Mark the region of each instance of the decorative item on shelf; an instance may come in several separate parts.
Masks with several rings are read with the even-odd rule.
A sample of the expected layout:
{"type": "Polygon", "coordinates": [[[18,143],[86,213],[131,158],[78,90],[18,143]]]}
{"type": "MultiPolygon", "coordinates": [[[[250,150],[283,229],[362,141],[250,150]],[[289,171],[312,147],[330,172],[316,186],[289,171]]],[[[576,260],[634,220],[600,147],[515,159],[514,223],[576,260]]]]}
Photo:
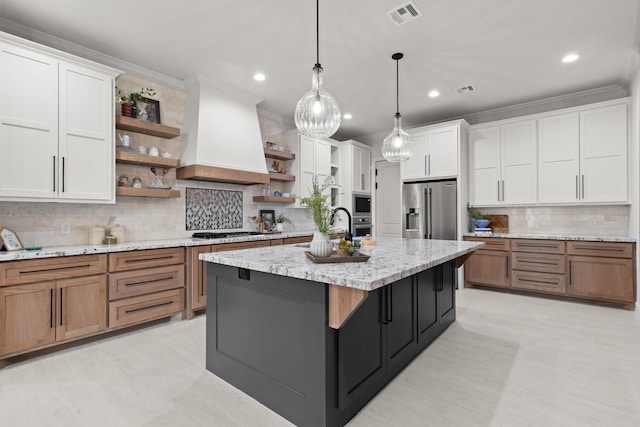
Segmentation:
{"type": "Polygon", "coordinates": [[[130,186],[130,184],[129,179],[127,175],[121,175],[118,179],[118,186],[121,187],[126,187],[130,186]]]}
{"type": "Polygon", "coordinates": [[[490,220],[486,219],[482,213],[478,210],[474,208],[467,204],[467,209],[468,215],[471,219],[474,226],[474,232],[479,228],[483,229],[489,227],[490,220]]]}
{"type": "Polygon", "coordinates": [[[399,60],[403,58],[403,53],[394,53],[391,58],[396,61],[396,99],[397,109],[394,119],[394,127],[391,133],[384,139],[382,147],[382,154],[385,159],[390,162],[398,162],[405,161],[412,157],[413,154],[411,148],[412,142],[408,134],[402,129],[401,122],[401,116],[399,110],[399,79],[398,74],[399,60]]]}
{"type": "Polygon", "coordinates": [[[155,189],[171,189],[171,186],[164,184],[164,176],[168,173],[169,169],[165,168],[161,168],[151,167],[150,170],[154,174],[154,178],[152,184],[150,184],[148,188],[155,189]]]}
{"type": "Polygon", "coordinates": [[[118,146],[120,148],[125,149],[129,149],[130,147],[130,136],[126,134],[120,134],[119,132],[118,136],[120,143],[118,146]]]}
{"type": "Polygon", "coordinates": [[[149,155],[151,156],[158,157],[159,155],[159,151],[157,147],[151,147],[149,150],[149,155]]]}
{"type": "Polygon", "coordinates": [[[312,83],[312,88],[298,101],[295,111],[295,123],[298,130],[304,135],[315,138],[327,138],[331,136],[336,132],[340,125],[341,116],[340,109],[335,100],[323,87],[323,69],[319,60],[319,0],[316,0],[316,63],[313,68],[312,83]]]}
{"type": "Polygon", "coordinates": [[[121,103],[121,112],[123,116],[130,117],[149,122],[160,123],[160,110],[159,101],[147,98],[156,95],[155,89],[149,88],[141,88],[141,90],[137,92],[133,92],[127,96],[122,94],[121,90],[116,87],[117,92],[116,101],[121,103]]]}
{"type": "Polygon", "coordinates": [[[132,187],[135,188],[143,188],[143,183],[141,178],[137,176],[133,178],[132,183],[132,187]]]}
{"type": "Polygon", "coordinates": [[[147,148],[144,146],[139,146],[138,148],[138,152],[141,154],[147,154],[147,148]]]}
{"type": "Polygon", "coordinates": [[[90,228],[88,232],[88,245],[97,245],[102,244],[105,237],[106,233],[105,227],[97,225],[90,228]]]}
{"type": "Polygon", "coordinates": [[[259,217],[264,224],[264,230],[262,231],[271,231],[276,228],[275,227],[275,214],[274,210],[260,210],[259,213],[259,217]]]}
{"type": "Polygon", "coordinates": [[[283,194],[279,191],[274,191],[273,196],[276,197],[281,197],[282,195],[283,194]]]}
{"type": "Polygon", "coordinates": [[[312,218],[316,228],[310,247],[311,254],[317,257],[326,257],[330,255],[332,248],[329,233],[332,229],[331,223],[332,213],[328,200],[328,196],[322,193],[333,185],[333,181],[330,176],[326,178],[322,184],[318,184],[318,176],[314,175],[312,179],[312,185],[309,196],[301,198],[300,203],[307,208],[309,216],[312,218]]]}
{"type": "Polygon", "coordinates": [[[21,250],[25,249],[17,233],[5,227],[0,227],[0,250],[8,251],[21,250]]]}
{"type": "Polygon", "coordinates": [[[289,218],[286,217],[284,213],[280,213],[276,218],[275,220],[276,224],[276,230],[280,232],[284,231],[284,224],[286,223],[290,225],[295,229],[295,227],[289,218]]]}

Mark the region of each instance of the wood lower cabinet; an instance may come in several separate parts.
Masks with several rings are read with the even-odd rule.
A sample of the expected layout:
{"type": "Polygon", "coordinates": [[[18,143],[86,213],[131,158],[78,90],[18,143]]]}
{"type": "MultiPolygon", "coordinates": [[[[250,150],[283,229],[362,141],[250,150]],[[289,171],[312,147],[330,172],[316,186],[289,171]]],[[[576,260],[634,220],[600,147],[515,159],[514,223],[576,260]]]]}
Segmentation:
{"type": "MultiPolygon", "coordinates": [[[[504,265],[498,261],[501,256],[510,256],[509,272],[511,289],[533,293],[552,294],[582,300],[616,305],[628,309],[635,309],[635,302],[637,297],[635,267],[635,244],[626,242],[573,241],[527,239],[512,239],[510,243],[510,252],[481,249],[472,255],[465,265],[465,285],[480,285],[498,287],[506,287],[501,279],[504,265]]],[[[504,239],[486,238],[489,248],[505,247],[504,239]]],[[[465,238],[465,240],[479,240],[476,238],[465,238]]]]}
{"type": "Polygon", "coordinates": [[[106,309],[107,299],[107,255],[102,254],[23,260],[0,263],[0,357],[6,356],[53,345],[58,342],[66,341],[99,333],[106,329],[107,319],[106,309]]]}
{"type": "Polygon", "coordinates": [[[169,316],[184,311],[184,297],[185,280],[184,273],[184,248],[169,248],[115,253],[109,255],[110,276],[109,281],[109,329],[117,328],[169,316]]]}
{"type": "Polygon", "coordinates": [[[495,238],[487,238],[469,237],[464,240],[484,242],[485,246],[474,252],[465,264],[465,285],[471,285],[492,286],[506,288],[510,286],[510,267],[509,263],[510,251],[510,243],[509,239],[495,238]]]}

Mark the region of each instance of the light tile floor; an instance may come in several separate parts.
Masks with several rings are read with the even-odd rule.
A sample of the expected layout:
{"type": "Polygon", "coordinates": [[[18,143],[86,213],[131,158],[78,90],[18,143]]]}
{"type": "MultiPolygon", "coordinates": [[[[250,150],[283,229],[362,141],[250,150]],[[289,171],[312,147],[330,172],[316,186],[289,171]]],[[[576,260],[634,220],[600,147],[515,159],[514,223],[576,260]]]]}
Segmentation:
{"type": "MultiPolygon", "coordinates": [[[[471,289],[458,291],[458,320],[375,398],[348,425],[352,427],[399,426],[496,426],[505,427],[534,426],[640,426],[640,312],[635,312],[471,289]]],[[[201,316],[193,320],[161,324],[12,364],[0,371],[0,426],[290,426],[286,420],[206,371],[204,367],[204,344],[205,318],[201,316]]]]}

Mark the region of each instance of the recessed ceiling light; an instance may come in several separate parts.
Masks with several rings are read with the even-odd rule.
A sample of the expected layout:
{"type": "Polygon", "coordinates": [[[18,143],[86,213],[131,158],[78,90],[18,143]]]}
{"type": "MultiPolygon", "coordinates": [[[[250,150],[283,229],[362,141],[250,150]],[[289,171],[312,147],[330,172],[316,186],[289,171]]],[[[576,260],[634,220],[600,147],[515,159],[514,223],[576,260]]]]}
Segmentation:
{"type": "Polygon", "coordinates": [[[348,113],[345,113],[343,116],[343,118],[348,120],[352,118],[352,114],[348,113]]]}
{"type": "Polygon", "coordinates": [[[260,73],[256,73],[253,78],[257,81],[264,81],[266,78],[264,74],[260,73]]]}
{"type": "Polygon", "coordinates": [[[431,90],[428,94],[429,97],[432,98],[438,97],[440,95],[439,91],[435,90],[431,90]]]}
{"type": "Polygon", "coordinates": [[[579,60],[579,55],[576,53],[570,53],[566,55],[565,55],[562,60],[563,63],[570,63],[576,61],[578,58],[579,60]]]}

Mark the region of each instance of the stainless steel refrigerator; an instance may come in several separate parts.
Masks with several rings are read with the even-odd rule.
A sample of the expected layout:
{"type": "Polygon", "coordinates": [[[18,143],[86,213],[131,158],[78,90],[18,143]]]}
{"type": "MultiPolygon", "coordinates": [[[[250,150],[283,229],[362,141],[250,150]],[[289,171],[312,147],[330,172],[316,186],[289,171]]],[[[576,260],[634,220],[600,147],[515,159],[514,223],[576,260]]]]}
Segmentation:
{"type": "Polygon", "coordinates": [[[403,210],[403,237],[445,240],[457,240],[457,187],[455,179],[446,181],[404,183],[402,196],[403,210]]]}

